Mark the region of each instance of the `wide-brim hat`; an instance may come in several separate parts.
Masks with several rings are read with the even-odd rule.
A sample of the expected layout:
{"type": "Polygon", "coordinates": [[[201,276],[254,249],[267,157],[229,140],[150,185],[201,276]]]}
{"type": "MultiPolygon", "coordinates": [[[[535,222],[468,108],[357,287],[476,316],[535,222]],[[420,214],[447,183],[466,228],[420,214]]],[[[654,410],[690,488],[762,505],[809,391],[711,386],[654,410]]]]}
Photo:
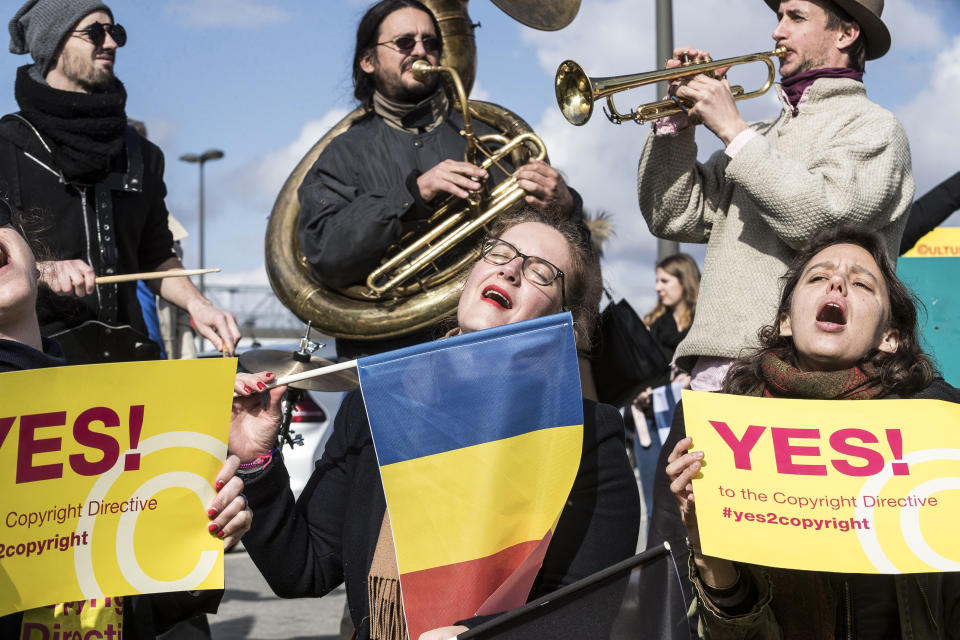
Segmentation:
{"type": "MultiPolygon", "coordinates": [[[[890,47],[891,37],[888,28],[880,18],[884,4],[884,0],[830,0],[848,14],[860,25],[861,35],[865,41],[865,52],[867,61],[879,58],[886,54],[890,47]]],[[[780,0],[764,0],[775,12],[779,10],[780,0]]]]}

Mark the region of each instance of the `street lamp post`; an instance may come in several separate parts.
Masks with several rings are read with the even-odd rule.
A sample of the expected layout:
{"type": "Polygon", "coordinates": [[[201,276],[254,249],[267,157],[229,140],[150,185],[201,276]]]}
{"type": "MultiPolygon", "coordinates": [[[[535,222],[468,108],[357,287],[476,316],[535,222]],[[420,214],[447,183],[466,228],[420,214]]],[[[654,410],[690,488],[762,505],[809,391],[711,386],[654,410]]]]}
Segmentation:
{"type": "MultiPolygon", "coordinates": [[[[205,238],[204,223],[205,219],[204,212],[204,166],[206,162],[219,159],[224,157],[223,151],[216,149],[209,149],[198,155],[191,153],[181,155],[179,159],[185,162],[199,164],[199,268],[205,268],[205,238]]],[[[199,289],[202,295],[205,295],[204,276],[202,273],[199,277],[199,289]]]]}
{"type": "MultiPolygon", "coordinates": [[[[673,56],[673,25],[672,0],[656,0],[656,33],[657,63],[661,64],[673,56]]],[[[678,252],[679,246],[678,242],[657,238],[657,258],[658,262],[667,256],[678,252]]],[[[662,82],[657,85],[658,96],[666,95],[668,83],[662,82]]]]}

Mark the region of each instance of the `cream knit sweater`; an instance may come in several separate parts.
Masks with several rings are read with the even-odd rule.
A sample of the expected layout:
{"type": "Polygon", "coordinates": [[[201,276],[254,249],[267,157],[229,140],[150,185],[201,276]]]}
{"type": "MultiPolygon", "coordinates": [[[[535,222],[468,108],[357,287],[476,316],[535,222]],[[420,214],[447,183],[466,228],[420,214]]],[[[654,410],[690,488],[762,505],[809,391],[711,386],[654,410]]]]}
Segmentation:
{"type": "Polygon", "coordinates": [[[708,244],[694,323],[675,353],[689,367],[693,356],[737,357],[756,346],[759,328],[774,321],[781,287],[780,278],[797,250],[819,230],[844,222],[868,225],[885,236],[890,254],[895,257],[914,193],[909,147],[905,132],[893,114],[868,100],[862,83],[849,79],[823,78],[811,85],[797,110],[792,110],[781,93],[783,108],[780,118],[751,125],[760,134],[747,142],[731,160],[720,150],[704,164],[698,163],[693,126],[672,135],[649,135],[638,166],[639,207],[653,235],[682,242],[708,244]]]}

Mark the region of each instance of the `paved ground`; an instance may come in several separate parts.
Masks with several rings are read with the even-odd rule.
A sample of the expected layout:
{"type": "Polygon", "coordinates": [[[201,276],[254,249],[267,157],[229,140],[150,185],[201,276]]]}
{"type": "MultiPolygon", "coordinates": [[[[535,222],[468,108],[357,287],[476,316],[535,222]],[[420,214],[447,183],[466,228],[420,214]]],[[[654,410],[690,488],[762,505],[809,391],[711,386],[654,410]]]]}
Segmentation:
{"type": "Polygon", "coordinates": [[[214,640],[265,640],[270,639],[309,640],[337,640],[339,636],[339,627],[345,601],[345,590],[341,587],[323,598],[287,600],[275,597],[245,551],[240,550],[226,554],[225,571],[226,591],[217,615],[209,616],[214,640]]]}

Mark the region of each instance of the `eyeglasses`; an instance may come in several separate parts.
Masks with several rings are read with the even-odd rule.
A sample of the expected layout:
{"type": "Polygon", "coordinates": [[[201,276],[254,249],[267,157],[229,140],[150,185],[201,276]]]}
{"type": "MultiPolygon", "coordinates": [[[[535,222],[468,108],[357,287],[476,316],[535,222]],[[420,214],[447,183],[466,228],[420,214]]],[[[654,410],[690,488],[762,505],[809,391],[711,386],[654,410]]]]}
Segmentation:
{"type": "Polygon", "coordinates": [[[399,52],[406,54],[410,53],[416,46],[417,42],[422,43],[424,50],[428,53],[435,53],[439,51],[441,47],[441,42],[438,37],[430,35],[426,35],[419,38],[409,35],[404,35],[385,41],[376,43],[378,46],[383,45],[393,44],[399,52]]]}
{"type": "Polygon", "coordinates": [[[105,41],[106,35],[108,32],[118,47],[123,47],[127,40],[127,36],[124,26],[117,24],[94,22],[83,29],[76,30],[72,33],[81,34],[85,34],[96,47],[101,47],[105,41]]]}
{"type": "Polygon", "coordinates": [[[528,281],[540,286],[548,286],[559,278],[561,283],[562,308],[566,309],[565,294],[565,276],[564,272],[551,263],[542,258],[523,254],[513,245],[499,238],[487,237],[482,244],[481,256],[484,261],[496,265],[505,265],[518,257],[522,259],[521,272],[528,281]]]}

